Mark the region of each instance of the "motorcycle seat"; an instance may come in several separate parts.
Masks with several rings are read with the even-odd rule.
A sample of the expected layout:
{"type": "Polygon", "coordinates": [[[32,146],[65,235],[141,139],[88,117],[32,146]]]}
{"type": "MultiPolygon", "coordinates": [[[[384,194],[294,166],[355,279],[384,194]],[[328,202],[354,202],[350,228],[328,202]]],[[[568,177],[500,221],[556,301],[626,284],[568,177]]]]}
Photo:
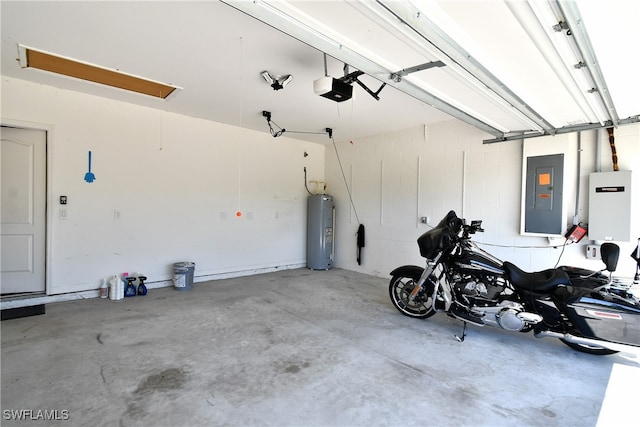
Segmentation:
{"type": "Polygon", "coordinates": [[[548,269],[536,272],[525,272],[515,265],[509,262],[504,262],[503,267],[507,277],[515,287],[521,289],[539,293],[549,293],[556,289],[559,285],[570,285],[570,279],[567,273],[559,269],[548,269]]]}

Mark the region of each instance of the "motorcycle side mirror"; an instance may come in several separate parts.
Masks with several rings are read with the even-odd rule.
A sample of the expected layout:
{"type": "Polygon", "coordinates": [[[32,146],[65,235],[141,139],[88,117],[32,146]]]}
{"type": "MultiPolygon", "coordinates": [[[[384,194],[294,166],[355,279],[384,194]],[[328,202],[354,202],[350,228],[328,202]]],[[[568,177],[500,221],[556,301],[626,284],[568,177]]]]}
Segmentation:
{"type": "Polygon", "coordinates": [[[471,223],[471,227],[474,231],[483,232],[484,232],[484,229],[482,227],[482,220],[472,220],[471,223]]]}
{"type": "Polygon", "coordinates": [[[619,257],[620,248],[617,244],[607,242],[602,244],[600,249],[602,261],[606,264],[606,270],[613,273],[616,269],[619,257]]]}

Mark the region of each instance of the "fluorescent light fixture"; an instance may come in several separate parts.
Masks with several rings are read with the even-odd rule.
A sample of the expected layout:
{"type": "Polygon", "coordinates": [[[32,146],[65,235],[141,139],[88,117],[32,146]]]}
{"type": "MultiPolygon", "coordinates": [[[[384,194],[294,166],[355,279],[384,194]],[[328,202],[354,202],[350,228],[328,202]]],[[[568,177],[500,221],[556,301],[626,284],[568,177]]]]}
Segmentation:
{"type": "Polygon", "coordinates": [[[33,68],[66,76],[126,90],[159,98],[165,99],[180,87],[162,83],[125,73],[62,56],[49,53],[22,45],[18,45],[19,51],[19,57],[22,68],[33,68]]]}

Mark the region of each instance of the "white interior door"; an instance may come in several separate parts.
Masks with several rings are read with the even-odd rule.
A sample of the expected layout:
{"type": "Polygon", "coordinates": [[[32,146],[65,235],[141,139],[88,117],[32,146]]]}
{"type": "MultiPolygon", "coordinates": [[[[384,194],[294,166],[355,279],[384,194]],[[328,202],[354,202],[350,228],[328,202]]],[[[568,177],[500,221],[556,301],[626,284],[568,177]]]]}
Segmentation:
{"type": "Polygon", "coordinates": [[[45,252],[46,230],[46,132],[41,130],[11,128],[3,126],[0,130],[1,148],[0,152],[1,168],[0,180],[1,194],[1,253],[1,275],[0,288],[2,293],[45,292],[45,252]]]}

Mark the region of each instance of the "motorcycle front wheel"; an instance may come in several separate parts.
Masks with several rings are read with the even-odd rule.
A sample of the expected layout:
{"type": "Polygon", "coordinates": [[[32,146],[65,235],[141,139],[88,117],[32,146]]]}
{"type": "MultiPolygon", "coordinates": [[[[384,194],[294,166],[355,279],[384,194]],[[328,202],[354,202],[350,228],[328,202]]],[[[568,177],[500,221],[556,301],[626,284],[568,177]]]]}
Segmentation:
{"type": "Polygon", "coordinates": [[[419,277],[397,276],[393,276],[390,282],[389,289],[390,298],[394,306],[403,314],[410,317],[423,319],[432,316],[436,312],[433,307],[433,301],[434,282],[431,277],[428,278],[423,290],[417,294],[413,301],[410,300],[411,293],[417,284],[419,277]]]}
{"type": "Polygon", "coordinates": [[[618,351],[604,348],[595,346],[589,346],[587,345],[574,343],[561,338],[559,340],[571,348],[577,351],[593,355],[609,355],[613,354],[618,353],[618,351]]]}

